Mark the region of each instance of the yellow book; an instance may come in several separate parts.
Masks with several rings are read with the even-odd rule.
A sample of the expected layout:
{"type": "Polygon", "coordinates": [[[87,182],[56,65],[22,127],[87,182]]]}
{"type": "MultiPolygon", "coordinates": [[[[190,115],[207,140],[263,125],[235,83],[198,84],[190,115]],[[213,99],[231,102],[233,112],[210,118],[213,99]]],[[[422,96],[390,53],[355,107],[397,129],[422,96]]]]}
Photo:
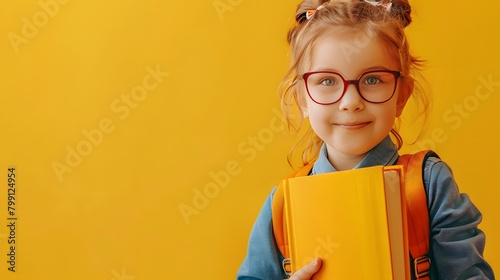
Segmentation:
{"type": "Polygon", "coordinates": [[[323,259],[322,269],[311,279],[318,280],[347,279],[394,280],[410,279],[408,242],[407,237],[405,196],[401,166],[376,166],[366,168],[286,179],[283,183],[284,189],[285,215],[290,249],[291,269],[293,273],[315,258],[319,257],[323,259]]]}

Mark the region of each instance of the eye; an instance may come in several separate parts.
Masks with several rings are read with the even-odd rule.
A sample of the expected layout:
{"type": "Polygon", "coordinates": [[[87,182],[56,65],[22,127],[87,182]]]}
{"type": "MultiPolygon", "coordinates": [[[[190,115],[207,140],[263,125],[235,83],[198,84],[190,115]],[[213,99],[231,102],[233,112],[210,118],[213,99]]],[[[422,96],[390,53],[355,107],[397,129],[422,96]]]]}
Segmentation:
{"type": "Polygon", "coordinates": [[[332,86],[338,83],[337,82],[335,79],[327,77],[328,78],[323,78],[320,82],[320,84],[327,86],[332,86]]]}
{"type": "Polygon", "coordinates": [[[376,76],[367,76],[364,80],[364,84],[371,85],[375,85],[383,81],[378,77],[376,76]]]}

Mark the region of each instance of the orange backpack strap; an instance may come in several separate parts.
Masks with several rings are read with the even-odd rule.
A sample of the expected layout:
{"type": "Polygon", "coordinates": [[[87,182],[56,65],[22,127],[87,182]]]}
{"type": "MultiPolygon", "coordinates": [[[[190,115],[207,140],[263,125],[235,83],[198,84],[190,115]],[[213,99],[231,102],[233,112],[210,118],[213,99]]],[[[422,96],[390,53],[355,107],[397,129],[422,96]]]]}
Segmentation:
{"type": "Polygon", "coordinates": [[[404,166],[405,170],[405,181],[407,208],[408,236],[409,246],[411,255],[414,260],[414,270],[416,279],[422,279],[429,280],[429,276],[431,261],[428,255],[430,239],[430,226],[427,202],[427,197],[424,186],[423,169],[426,159],[431,156],[438,157],[433,151],[421,151],[414,154],[406,154],[399,157],[398,164],[404,166]]]}
{"type": "MultiPolygon", "coordinates": [[[[279,249],[284,258],[289,258],[286,221],[284,218],[284,199],[283,186],[281,181],[276,189],[273,197],[272,206],[272,219],[274,236],[279,249]]],[[[302,176],[307,176],[310,172],[315,162],[312,162],[293,172],[284,179],[302,176]]]]}

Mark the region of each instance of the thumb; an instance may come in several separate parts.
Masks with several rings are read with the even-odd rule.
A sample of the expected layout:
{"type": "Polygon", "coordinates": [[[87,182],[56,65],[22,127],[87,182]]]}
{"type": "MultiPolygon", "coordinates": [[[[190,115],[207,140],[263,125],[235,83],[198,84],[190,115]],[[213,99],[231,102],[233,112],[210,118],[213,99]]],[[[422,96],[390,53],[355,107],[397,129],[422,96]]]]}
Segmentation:
{"type": "Polygon", "coordinates": [[[309,280],[321,267],[322,262],[320,258],[316,258],[316,259],[309,263],[305,266],[300,269],[295,273],[293,275],[290,279],[291,280],[309,280]]]}

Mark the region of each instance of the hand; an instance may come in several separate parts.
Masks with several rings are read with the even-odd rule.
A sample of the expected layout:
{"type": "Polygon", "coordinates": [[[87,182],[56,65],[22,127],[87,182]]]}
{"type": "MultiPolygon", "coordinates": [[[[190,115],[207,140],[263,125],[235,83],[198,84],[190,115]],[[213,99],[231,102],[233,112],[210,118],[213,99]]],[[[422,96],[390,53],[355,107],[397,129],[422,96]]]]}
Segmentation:
{"type": "Polygon", "coordinates": [[[316,259],[306,265],[293,274],[290,280],[309,280],[321,267],[322,262],[320,258],[316,258],[316,259]]]}

